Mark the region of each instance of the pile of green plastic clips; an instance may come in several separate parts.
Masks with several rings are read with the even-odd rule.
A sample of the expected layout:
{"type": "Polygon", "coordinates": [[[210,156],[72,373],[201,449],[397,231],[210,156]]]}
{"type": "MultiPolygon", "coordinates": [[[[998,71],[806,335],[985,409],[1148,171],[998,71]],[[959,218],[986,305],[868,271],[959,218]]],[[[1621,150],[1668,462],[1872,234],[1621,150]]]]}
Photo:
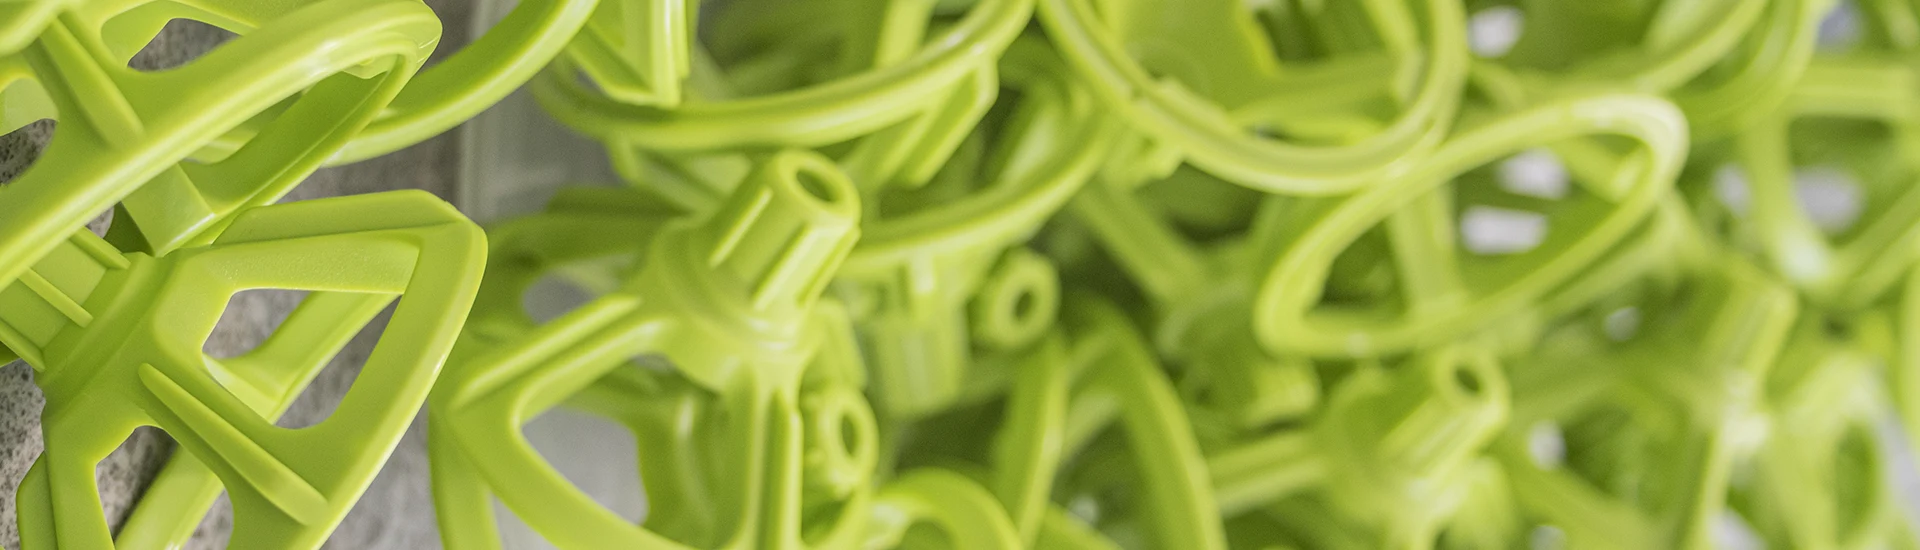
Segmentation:
{"type": "Polygon", "coordinates": [[[223,489],[234,504],[233,548],[317,548],[369,485],[419,409],[427,408],[435,512],[448,549],[500,549],[502,509],[561,549],[1709,548],[1739,529],[1771,549],[1920,548],[1892,478],[1907,443],[1887,419],[1920,428],[1920,1],[1894,0],[521,0],[505,20],[447,59],[427,66],[443,24],[420,0],[13,0],[0,2],[0,130],[54,118],[59,131],[32,169],[0,189],[0,349],[29,363],[46,398],[43,453],[16,495],[24,548],[178,548],[223,489]],[[555,120],[601,142],[623,184],[560,189],[544,211],[482,230],[444,202],[416,191],[275,204],[317,168],[379,156],[449,130],[524,85],[555,120]],[[634,434],[648,513],[637,523],[599,504],[531,446],[525,425],[556,407],[602,416],[634,434]],[[117,532],[101,509],[94,467],[139,426],[159,426],[180,446],[117,532]],[[385,312],[391,320],[337,413],[310,428],[276,427],[276,420],[338,351],[385,312]],[[202,348],[233,294],[259,288],[307,292],[270,339],[240,357],[210,358],[202,348]],[[139,72],[127,63],[173,19],[199,20],[240,36],[179,68],[139,72]],[[535,320],[523,296],[555,277],[596,296],[556,318],[535,320]],[[85,224],[110,209],[112,228],[98,237],[85,224]]]}

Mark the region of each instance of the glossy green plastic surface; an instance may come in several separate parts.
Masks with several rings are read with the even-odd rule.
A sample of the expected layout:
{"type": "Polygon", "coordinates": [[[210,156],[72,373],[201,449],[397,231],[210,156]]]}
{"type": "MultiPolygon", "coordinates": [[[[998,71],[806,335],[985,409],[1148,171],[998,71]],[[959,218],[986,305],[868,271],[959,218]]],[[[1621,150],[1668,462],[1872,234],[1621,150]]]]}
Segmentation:
{"type": "Polygon", "coordinates": [[[234,548],[314,548],[325,542],[425,404],[434,514],[443,545],[454,550],[519,548],[527,534],[564,549],[1298,549],[1723,548],[1744,537],[1768,548],[1920,548],[1896,480],[1920,434],[1920,109],[1920,4],[1907,0],[527,0],[485,6],[503,18],[462,49],[431,62],[443,25],[419,0],[0,0],[0,126],[58,121],[45,155],[0,191],[0,354],[26,360],[45,396],[44,450],[16,496],[24,548],[180,548],[223,489],[235,505],[234,548]],[[276,204],[317,168],[385,155],[444,132],[505,99],[542,112],[605,154],[605,166],[551,166],[537,128],[475,125],[489,142],[523,145],[507,179],[596,174],[613,181],[568,181],[539,204],[485,205],[485,211],[534,212],[479,229],[438,199],[411,191],[276,204]],[[625,482],[573,475],[568,449],[534,445],[567,411],[599,418],[634,441],[630,472],[646,510],[631,516],[597,498],[625,482]],[[138,426],[160,426],[181,446],[117,528],[101,507],[93,468],[138,426]],[[311,428],[281,428],[275,421],[358,331],[384,321],[382,338],[336,414],[311,428]],[[260,288],[305,291],[305,299],[263,344],[232,358],[201,351],[230,298],[260,288]],[[238,37],[182,66],[143,73],[126,65],[177,18],[209,23],[238,37]],[[104,211],[114,214],[104,237],[83,228],[104,211]]]}

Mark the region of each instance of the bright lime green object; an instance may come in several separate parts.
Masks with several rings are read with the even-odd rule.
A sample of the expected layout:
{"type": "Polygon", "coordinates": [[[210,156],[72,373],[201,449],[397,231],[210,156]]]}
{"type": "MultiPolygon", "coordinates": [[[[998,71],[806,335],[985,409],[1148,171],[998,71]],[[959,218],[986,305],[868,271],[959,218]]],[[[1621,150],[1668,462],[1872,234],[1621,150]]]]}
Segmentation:
{"type": "Polygon", "coordinates": [[[33,168],[0,192],[0,283],[10,282],[95,215],[116,206],[119,219],[110,239],[125,249],[160,253],[212,241],[236,211],[276,201],[341,147],[396,94],[438,39],[439,21],[423,5],[405,0],[328,0],[298,10],[183,67],[149,74],[127,68],[102,39],[105,22],[78,11],[49,28],[33,46],[0,62],[8,105],[4,125],[9,129],[46,116],[61,121],[56,136],[33,168]],[[238,128],[254,134],[245,146],[217,162],[181,163],[205,145],[238,128]]]}
{"type": "MultiPolygon", "coordinates": [[[[1295,353],[1321,357],[1375,357],[1443,344],[1517,312],[1575,279],[1643,224],[1668,190],[1685,157],[1687,130],[1680,112],[1666,101],[1644,95],[1612,94],[1562,99],[1517,111],[1462,130],[1428,158],[1394,179],[1345,197],[1282,203],[1273,218],[1271,252],[1276,258],[1261,279],[1254,303],[1253,328],[1261,343],[1273,354],[1295,353]],[[1537,207],[1557,221],[1544,242],[1530,252],[1507,256],[1469,256],[1460,252],[1453,222],[1451,179],[1466,171],[1527,147],[1596,136],[1618,136],[1634,143],[1619,152],[1576,140],[1581,157],[1596,160],[1594,171],[1573,173],[1582,194],[1537,207]],[[1383,227],[1390,240],[1404,308],[1372,304],[1324,306],[1319,303],[1337,256],[1375,225],[1383,227]]],[[[1496,189],[1479,193],[1467,187],[1458,192],[1470,199],[1495,200],[1496,189]]]]}
{"type": "MultiPolygon", "coordinates": [[[[809,366],[824,343],[831,343],[832,309],[816,310],[815,303],[859,235],[859,191],[826,159],[809,153],[783,152],[766,159],[708,219],[675,223],[655,237],[636,232],[622,241],[646,251],[640,266],[613,291],[545,325],[511,333],[473,334],[466,339],[431,400],[435,496],[444,540],[450,548],[498,548],[488,495],[493,495],[548,540],[568,548],[748,548],[851,547],[866,517],[866,489],[843,494],[849,500],[823,541],[804,537],[802,488],[818,482],[804,465],[805,448],[848,449],[840,440],[873,442],[875,434],[839,434],[841,421],[872,427],[871,413],[855,391],[853,407],[837,407],[828,433],[802,429],[808,395],[809,366]],[[547,464],[523,437],[520,426],[539,413],[568,401],[632,426],[639,438],[651,513],[646,525],[636,526],[594,502],[547,464]],[[710,412],[683,412],[710,434],[647,429],[649,412],[677,399],[710,412]],[[628,362],[639,355],[658,355],[671,362],[671,375],[643,371],[628,362]],[[725,453],[688,463],[713,444],[725,453]]],[[[495,309],[476,311],[475,326],[499,328],[515,303],[497,300],[495,309]]],[[[516,297],[530,278],[518,276],[486,292],[516,297]]],[[[856,469],[848,474],[861,481],[870,475],[856,469]]],[[[502,262],[526,261],[509,255],[502,262]]]]}
{"type": "MultiPolygon", "coordinates": [[[[705,55],[669,39],[693,39],[674,25],[692,25],[675,19],[653,19],[654,26],[619,29],[619,40],[629,47],[617,61],[586,54],[613,24],[594,24],[575,55],[533,83],[542,105],[557,119],[581,131],[621,147],[643,147],[665,151],[694,152],[746,147],[812,147],[835,143],[874,132],[920,115],[940,120],[951,102],[966,103],[965,95],[953,96],[955,88],[994,64],[997,56],[1023,29],[1032,10],[1032,0],[980,0],[961,21],[928,38],[928,19],[936,4],[931,0],[879,2],[865,11],[848,10],[862,18],[883,16],[892,34],[848,47],[876,53],[865,58],[868,68],[850,76],[803,88],[745,97],[704,97],[699,101],[666,101],[688,93],[663,91],[682,84],[676,79],[661,82],[679,72],[693,79],[725,77],[700,75],[701,62],[684,71],[675,69],[686,54],[699,63],[705,55]],[[595,92],[577,78],[572,63],[582,61],[588,75],[606,75],[609,65],[650,76],[644,83],[654,99],[633,103],[628,79],[613,81],[612,97],[595,92]]],[[[596,17],[666,17],[657,10],[684,5],[687,0],[645,0],[626,4],[666,6],[641,15],[610,9],[596,17]]],[[[729,8],[759,15],[769,7],[743,2],[729,8]]],[[[795,33],[808,25],[783,25],[795,33]]],[[[791,3],[817,7],[830,2],[791,3]]],[[[964,133],[966,124],[952,130],[964,133]]]]}
{"type": "MultiPolygon", "coordinates": [[[[343,164],[387,154],[430,138],[468,120],[515,90],[561,53],[594,11],[599,0],[530,0],[519,2],[512,12],[458,52],[421,72],[380,110],[379,115],[328,159],[327,164],[343,164]]],[[[168,21],[178,18],[196,18],[240,34],[252,34],[297,11],[334,0],[304,0],[273,2],[250,0],[87,0],[89,9],[101,9],[112,16],[107,44],[124,60],[146,45],[168,21]],[[122,11],[105,8],[115,3],[125,5],[122,11]]],[[[202,153],[221,157],[244,145],[254,135],[245,131],[229,134],[202,153]]]]}
{"type": "Polygon", "coordinates": [[[1306,27],[1273,29],[1262,25],[1246,3],[1227,0],[1040,0],[1038,18],[1075,73],[1148,139],[1176,152],[1194,165],[1228,180],[1262,191],[1299,195],[1330,195],[1362,189],[1419,160],[1445,137],[1458,108],[1468,68],[1464,17],[1458,0],[1412,0],[1294,3],[1294,7],[1270,6],[1271,11],[1303,10],[1298,19],[1311,22],[1306,27]],[[1311,40],[1300,35],[1324,37],[1323,43],[1299,47],[1342,54],[1314,60],[1284,59],[1274,44],[1311,40]],[[1371,115],[1383,107],[1396,115],[1387,121],[1371,115]]]}
{"type": "Polygon", "coordinates": [[[0,294],[0,340],[27,358],[47,399],[42,417],[45,450],[17,493],[23,548],[172,547],[184,543],[223,487],[235,506],[234,546],[256,548],[314,548],[324,541],[375,476],[425,398],[476,291],[485,251],[481,231],[443,202],[421,192],[396,192],[248,209],[213,243],[160,255],[119,252],[84,230],[58,245],[0,294]],[[148,491],[116,542],[98,501],[94,467],[140,426],[160,426],[183,448],[148,491]],[[335,414],[315,426],[298,430],[275,427],[275,420],[341,347],[389,304],[397,304],[385,333],[335,414]],[[222,360],[207,356],[200,350],[234,293],[261,287],[309,291],[305,299],[270,339],[246,354],[222,360]]]}

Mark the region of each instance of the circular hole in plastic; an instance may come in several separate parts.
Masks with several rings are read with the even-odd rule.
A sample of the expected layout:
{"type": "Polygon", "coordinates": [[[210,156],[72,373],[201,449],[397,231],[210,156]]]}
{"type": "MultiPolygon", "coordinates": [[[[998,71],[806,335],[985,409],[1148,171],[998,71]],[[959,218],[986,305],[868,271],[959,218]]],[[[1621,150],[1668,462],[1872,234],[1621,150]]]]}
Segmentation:
{"type": "Polygon", "coordinates": [[[1462,368],[1454,371],[1454,379],[1457,385],[1468,394],[1478,396],[1482,390],[1482,383],[1478,375],[1470,370],[1462,368]]]}
{"type": "Polygon", "coordinates": [[[846,454],[850,456],[858,456],[861,442],[859,428],[851,415],[843,410],[839,423],[839,429],[841,442],[845,449],[846,454]]]}
{"type": "Polygon", "coordinates": [[[1035,311],[1037,299],[1032,291],[1030,289],[1017,293],[1012,311],[1013,315],[1016,319],[1025,319],[1030,318],[1035,311]]]}
{"type": "Polygon", "coordinates": [[[794,173],[794,178],[801,189],[816,199],[829,204],[836,202],[837,195],[833,185],[824,179],[821,175],[809,170],[801,170],[794,173]]]}

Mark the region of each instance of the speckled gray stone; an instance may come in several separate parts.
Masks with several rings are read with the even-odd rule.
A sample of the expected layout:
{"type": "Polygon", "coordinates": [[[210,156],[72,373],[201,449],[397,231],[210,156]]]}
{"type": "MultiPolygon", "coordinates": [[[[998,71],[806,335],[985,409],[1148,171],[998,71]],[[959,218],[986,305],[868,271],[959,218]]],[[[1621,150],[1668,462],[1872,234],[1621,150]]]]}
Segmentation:
{"type": "MultiPolygon", "coordinates": [[[[423,418],[417,418],[391,460],[325,547],[346,549],[415,549],[439,547],[429,494],[423,418]]],[[[317,172],[284,200],[291,201],[401,189],[423,189],[450,200],[458,174],[457,143],[452,132],[384,157],[317,172]]],[[[0,546],[18,548],[14,494],[22,477],[41,450],[39,419],[44,400],[33,382],[33,370],[17,361],[0,369],[0,546]]],[[[157,429],[141,429],[97,469],[103,506],[111,523],[118,526],[173,449],[172,440],[157,429]]],[[[298,301],[298,294],[266,291],[237,295],[208,343],[207,352],[219,356],[238,354],[264,339],[298,301]]],[[[279,423],[284,426],[308,426],[330,414],[368,356],[385,321],[383,316],[354,340],[313,383],[279,423]]],[[[133,61],[134,66],[146,69],[177,66],[222,43],[229,35],[210,26],[175,23],[133,61]]],[[[0,138],[0,181],[9,180],[26,170],[56,129],[52,122],[43,121],[0,138]]],[[[425,0],[443,20],[446,32],[434,57],[437,62],[466,42],[472,0],[425,0]]],[[[226,548],[232,513],[223,497],[199,528],[189,548],[226,548]]],[[[105,229],[104,218],[92,224],[96,232],[105,229]]]]}

